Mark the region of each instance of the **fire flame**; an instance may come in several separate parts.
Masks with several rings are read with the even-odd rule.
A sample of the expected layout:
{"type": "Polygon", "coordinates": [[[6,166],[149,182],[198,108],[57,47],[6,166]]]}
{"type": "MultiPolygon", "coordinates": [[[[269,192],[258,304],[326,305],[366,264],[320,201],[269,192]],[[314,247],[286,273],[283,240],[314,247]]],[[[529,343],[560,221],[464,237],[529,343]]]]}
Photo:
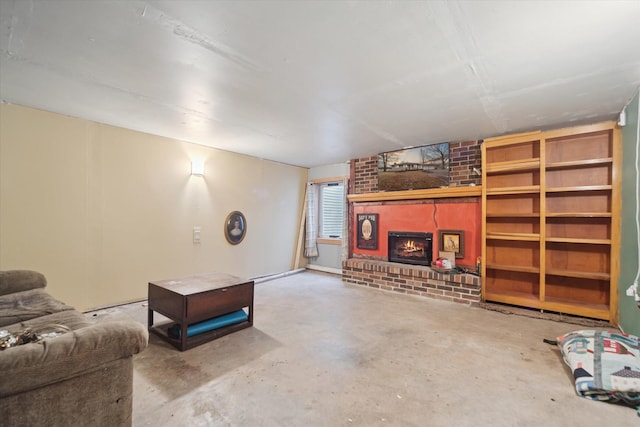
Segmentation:
{"type": "Polygon", "coordinates": [[[419,246],[421,245],[416,246],[415,241],[411,240],[406,240],[402,246],[402,250],[405,252],[412,252],[423,251],[423,247],[419,246]]]}

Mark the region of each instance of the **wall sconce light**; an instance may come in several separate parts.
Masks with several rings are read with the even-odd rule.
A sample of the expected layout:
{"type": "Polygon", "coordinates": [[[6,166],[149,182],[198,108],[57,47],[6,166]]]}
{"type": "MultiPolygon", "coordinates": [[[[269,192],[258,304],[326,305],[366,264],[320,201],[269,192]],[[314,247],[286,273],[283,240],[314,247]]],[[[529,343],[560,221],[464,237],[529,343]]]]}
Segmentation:
{"type": "Polygon", "coordinates": [[[204,174],[204,160],[200,159],[195,159],[191,161],[191,175],[203,176],[204,174]]]}

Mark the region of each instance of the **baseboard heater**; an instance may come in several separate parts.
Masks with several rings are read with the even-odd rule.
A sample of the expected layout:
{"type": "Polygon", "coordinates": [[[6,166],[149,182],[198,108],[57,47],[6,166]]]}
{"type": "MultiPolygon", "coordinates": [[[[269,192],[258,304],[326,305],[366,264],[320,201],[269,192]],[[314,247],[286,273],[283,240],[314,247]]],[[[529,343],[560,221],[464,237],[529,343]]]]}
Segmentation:
{"type": "MultiPolygon", "coordinates": [[[[189,337],[227,326],[243,322],[244,321],[248,321],[248,317],[244,310],[240,308],[240,310],[221,316],[220,316],[187,326],[187,337],[189,337]]],[[[174,338],[181,338],[181,324],[175,324],[168,329],[168,334],[174,338]]]]}

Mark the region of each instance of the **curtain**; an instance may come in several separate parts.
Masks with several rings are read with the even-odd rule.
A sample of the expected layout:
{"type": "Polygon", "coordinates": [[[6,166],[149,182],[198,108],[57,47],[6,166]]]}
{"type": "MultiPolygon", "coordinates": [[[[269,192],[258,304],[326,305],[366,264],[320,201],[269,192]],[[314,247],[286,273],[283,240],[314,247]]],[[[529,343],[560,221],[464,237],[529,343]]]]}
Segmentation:
{"type": "Polygon", "coordinates": [[[308,183],[306,193],[306,209],[305,240],[304,255],[307,259],[319,256],[317,245],[318,225],[318,198],[315,187],[310,183],[308,183]]]}
{"type": "Polygon", "coordinates": [[[348,178],[343,178],[344,198],[344,205],[342,237],[341,257],[341,261],[344,261],[348,259],[349,243],[350,236],[349,233],[349,214],[347,194],[348,192],[348,178]]]}

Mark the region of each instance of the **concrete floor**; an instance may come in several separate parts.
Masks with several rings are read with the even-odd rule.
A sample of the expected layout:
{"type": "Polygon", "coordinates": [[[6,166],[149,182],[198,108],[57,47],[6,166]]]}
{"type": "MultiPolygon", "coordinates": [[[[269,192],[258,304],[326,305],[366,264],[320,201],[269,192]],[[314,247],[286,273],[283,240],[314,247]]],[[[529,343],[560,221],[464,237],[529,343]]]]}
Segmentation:
{"type": "MultiPolygon", "coordinates": [[[[256,284],[254,326],[181,353],[152,334],[148,348],[134,359],[133,426],[543,426],[639,426],[640,422],[633,408],[579,398],[575,393],[571,375],[556,347],[543,343],[543,338],[551,339],[570,331],[586,328],[577,325],[510,314],[439,301],[344,285],[338,276],[310,271],[256,284]]],[[[147,303],[136,303],[86,314],[98,320],[131,318],[146,325],[147,303]]]]}

